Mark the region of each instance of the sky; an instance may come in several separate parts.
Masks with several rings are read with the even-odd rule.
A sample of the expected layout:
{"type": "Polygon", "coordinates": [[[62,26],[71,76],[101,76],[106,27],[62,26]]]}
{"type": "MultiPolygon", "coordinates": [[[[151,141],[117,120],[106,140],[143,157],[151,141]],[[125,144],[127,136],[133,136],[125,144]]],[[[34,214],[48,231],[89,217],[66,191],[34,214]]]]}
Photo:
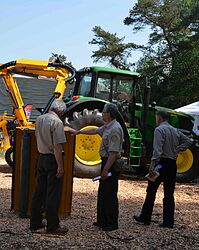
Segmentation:
{"type": "MultiPolygon", "coordinates": [[[[1,10],[0,21],[1,25],[0,46],[0,63],[5,63],[20,58],[42,60],[48,60],[52,52],[66,55],[69,62],[70,60],[77,69],[87,66],[96,65],[91,58],[92,53],[97,47],[87,44],[95,36],[91,29],[95,26],[100,26],[107,31],[114,33],[116,32],[119,37],[126,37],[125,41],[143,44],[147,42],[148,35],[146,31],[135,34],[132,30],[131,26],[127,26],[123,24],[123,20],[128,15],[130,8],[132,8],[136,1],[134,0],[102,0],[98,1],[90,0],[43,0],[6,0],[1,3],[1,10]]],[[[135,63],[142,54],[139,52],[133,52],[131,62],[135,63]]],[[[107,67],[107,62],[99,64],[107,67]]]]}

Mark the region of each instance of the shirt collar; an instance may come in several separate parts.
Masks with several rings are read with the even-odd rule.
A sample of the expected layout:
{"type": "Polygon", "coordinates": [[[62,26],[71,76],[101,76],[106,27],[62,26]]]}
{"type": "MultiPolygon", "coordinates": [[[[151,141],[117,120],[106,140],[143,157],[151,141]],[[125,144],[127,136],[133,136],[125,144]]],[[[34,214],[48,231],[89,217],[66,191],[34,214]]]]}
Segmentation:
{"type": "Polygon", "coordinates": [[[165,125],[169,125],[168,121],[163,121],[159,126],[165,125]]]}
{"type": "Polygon", "coordinates": [[[107,128],[109,128],[115,123],[116,119],[113,120],[104,126],[107,128]]]}
{"type": "Polygon", "coordinates": [[[51,111],[47,112],[55,116],[60,119],[60,117],[53,111],[51,111]]]}

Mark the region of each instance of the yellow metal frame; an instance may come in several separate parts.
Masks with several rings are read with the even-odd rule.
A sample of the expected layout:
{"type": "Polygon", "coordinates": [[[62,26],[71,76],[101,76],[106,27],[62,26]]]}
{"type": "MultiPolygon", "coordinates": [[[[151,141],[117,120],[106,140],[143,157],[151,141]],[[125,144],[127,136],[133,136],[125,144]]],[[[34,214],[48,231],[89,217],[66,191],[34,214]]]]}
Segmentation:
{"type": "Polygon", "coordinates": [[[1,141],[0,144],[0,149],[7,150],[10,146],[10,141],[6,138],[9,138],[8,132],[6,126],[8,118],[14,119],[16,118],[18,122],[18,126],[32,127],[34,125],[27,120],[26,115],[24,109],[24,104],[16,81],[13,77],[14,74],[25,75],[36,77],[44,77],[48,79],[55,79],[57,83],[54,92],[55,98],[61,99],[64,93],[67,86],[67,80],[69,77],[69,71],[67,67],[63,67],[59,64],[51,64],[47,61],[32,60],[26,59],[17,59],[17,60],[9,63],[0,65],[0,77],[2,77],[7,91],[13,107],[13,111],[15,115],[14,117],[2,116],[0,120],[0,127],[6,139],[6,143],[1,141]]]}
{"type": "Polygon", "coordinates": [[[0,142],[0,150],[6,150],[10,148],[11,146],[10,141],[10,137],[7,130],[7,120],[14,120],[15,117],[14,116],[10,116],[2,115],[4,116],[0,116],[0,128],[1,132],[0,130],[1,135],[0,142]]]}

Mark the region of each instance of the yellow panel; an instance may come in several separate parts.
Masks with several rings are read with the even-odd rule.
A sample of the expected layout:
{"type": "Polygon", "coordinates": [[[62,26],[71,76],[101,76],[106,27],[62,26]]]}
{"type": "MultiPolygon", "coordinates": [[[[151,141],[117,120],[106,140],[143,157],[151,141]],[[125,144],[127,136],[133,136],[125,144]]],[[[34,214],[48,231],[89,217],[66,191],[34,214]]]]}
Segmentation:
{"type": "Polygon", "coordinates": [[[21,144],[22,130],[16,129],[15,140],[15,150],[14,155],[15,153],[15,159],[14,163],[15,163],[13,171],[12,192],[12,209],[16,212],[20,211],[19,210],[20,189],[20,168],[21,148],[21,144]]]}
{"type": "Polygon", "coordinates": [[[40,66],[47,67],[49,62],[47,61],[34,60],[26,59],[17,59],[16,62],[17,65],[22,66],[32,65],[33,66],[40,66]]]}
{"type": "Polygon", "coordinates": [[[64,146],[64,175],[62,181],[62,189],[60,202],[59,213],[60,216],[65,217],[69,215],[70,215],[71,211],[72,202],[72,198],[73,178],[73,170],[74,162],[75,142],[75,136],[73,136],[68,132],[66,132],[67,143],[64,146]]]}
{"type": "MultiPolygon", "coordinates": [[[[67,140],[66,144],[64,146],[64,175],[62,179],[62,185],[60,202],[59,211],[59,216],[64,217],[69,216],[71,212],[72,202],[73,175],[74,151],[75,153],[75,137],[68,132],[66,132],[66,136],[67,140]]],[[[12,208],[17,214],[19,211],[20,189],[21,189],[20,182],[21,170],[20,168],[22,159],[21,158],[22,143],[21,143],[23,135],[23,131],[27,127],[16,128],[16,139],[15,143],[16,145],[14,149],[15,159],[15,166],[13,170],[13,174],[12,197],[12,208]]],[[[30,129],[31,141],[30,169],[29,184],[28,196],[27,215],[30,215],[30,210],[32,197],[35,187],[36,179],[35,172],[35,168],[38,155],[37,146],[36,148],[35,128],[30,129]]]]}

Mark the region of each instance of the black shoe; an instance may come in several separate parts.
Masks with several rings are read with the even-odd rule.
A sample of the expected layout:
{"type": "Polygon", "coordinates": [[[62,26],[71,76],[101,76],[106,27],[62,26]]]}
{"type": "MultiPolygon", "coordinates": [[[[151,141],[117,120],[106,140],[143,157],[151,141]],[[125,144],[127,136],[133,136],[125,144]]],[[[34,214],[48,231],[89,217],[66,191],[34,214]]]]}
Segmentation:
{"type": "Polygon", "coordinates": [[[34,232],[40,229],[45,228],[45,226],[46,226],[44,222],[43,222],[38,226],[36,227],[32,226],[29,228],[31,232],[34,232]]]}
{"type": "Polygon", "coordinates": [[[93,226],[100,227],[101,227],[99,223],[97,222],[93,222],[93,226]]]}
{"type": "Polygon", "coordinates": [[[102,227],[102,231],[113,231],[118,229],[118,227],[108,226],[104,227],[102,227]]]}
{"type": "Polygon", "coordinates": [[[139,217],[141,216],[138,216],[134,215],[133,217],[135,221],[141,224],[148,225],[150,225],[150,222],[144,221],[144,220],[139,217]]]}
{"type": "Polygon", "coordinates": [[[169,225],[168,223],[168,225],[163,223],[159,225],[159,227],[166,228],[171,228],[169,229],[173,228],[173,225],[169,225]]]}
{"type": "Polygon", "coordinates": [[[57,229],[56,227],[56,229],[52,231],[48,231],[47,229],[46,233],[48,234],[57,235],[63,235],[67,234],[68,230],[68,228],[61,228],[59,225],[57,229]]]}

